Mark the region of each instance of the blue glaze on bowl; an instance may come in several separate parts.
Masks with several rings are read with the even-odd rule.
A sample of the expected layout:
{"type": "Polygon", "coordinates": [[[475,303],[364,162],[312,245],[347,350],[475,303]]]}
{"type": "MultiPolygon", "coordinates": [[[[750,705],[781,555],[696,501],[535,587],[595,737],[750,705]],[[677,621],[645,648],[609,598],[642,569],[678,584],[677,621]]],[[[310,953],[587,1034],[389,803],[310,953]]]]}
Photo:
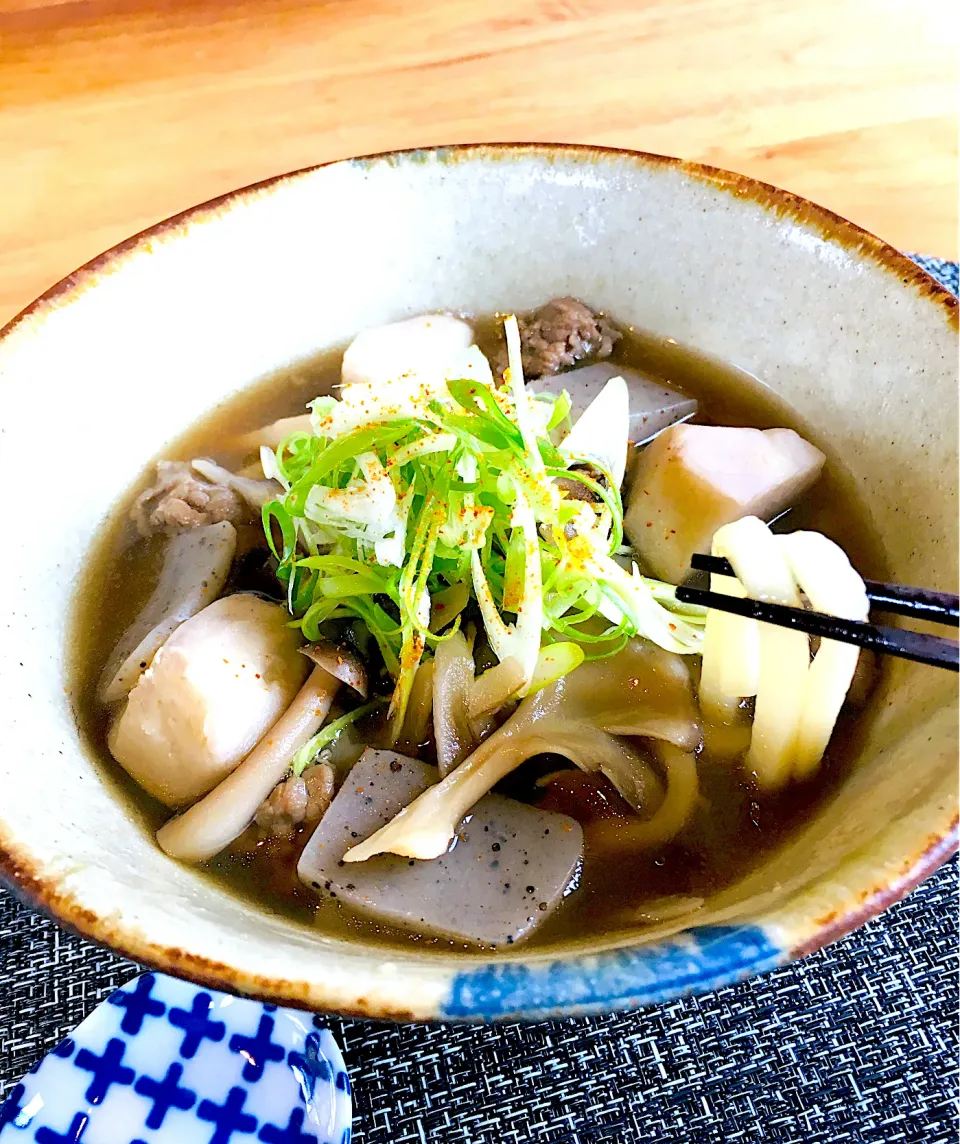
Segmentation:
{"type": "Polygon", "coordinates": [[[210,1144],[234,1144],[257,1141],[267,1144],[349,1144],[351,1116],[350,1084],[338,1046],[322,1023],[306,1014],[199,988],[163,975],[145,974],[116,991],[16,1085],[0,1109],[1,1144],[210,1144]]]}
{"type": "Polygon", "coordinates": [[[445,1018],[484,1021],[507,1018],[542,1019],[564,1015],[580,1015],[656,1004],[683,995],[719,988],[786,962],[790,956],[760,928],[753,926],[704,926],[647,946],[572,960],[555,960],[545,963],[494,962],[482,968],[461,972],[454,977],[442,1014],[445,1018]]]}

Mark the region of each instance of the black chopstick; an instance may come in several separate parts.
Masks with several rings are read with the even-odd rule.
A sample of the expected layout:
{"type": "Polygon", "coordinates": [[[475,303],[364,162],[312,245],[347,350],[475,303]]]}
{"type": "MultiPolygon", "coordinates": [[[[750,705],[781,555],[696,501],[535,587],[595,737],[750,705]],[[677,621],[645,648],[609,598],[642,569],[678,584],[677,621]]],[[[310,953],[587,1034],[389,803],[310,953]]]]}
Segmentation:
{"type": "Polygon", "coordinates": [[[683,603],[690,603],[780,626],[792,628],[812,635],[857,645],[881,653],[955,671],[960,670],[959,645],[954,641],[931,635],[839,618],[812,611],[681,586],[676,589],[676,599],[683,603]]]}
{"type": "MultiPolygon", "coordinates": [[[[960,625],[960,599],[955,595],[925,589],[865,580],[864,582],[873,610],[897,614],[955,627],[960,625]]],[[[732,567],[725,558],[698,553],[692,556],[691,563],[694,569],[722,575],[735,576],[732,567]]]]}

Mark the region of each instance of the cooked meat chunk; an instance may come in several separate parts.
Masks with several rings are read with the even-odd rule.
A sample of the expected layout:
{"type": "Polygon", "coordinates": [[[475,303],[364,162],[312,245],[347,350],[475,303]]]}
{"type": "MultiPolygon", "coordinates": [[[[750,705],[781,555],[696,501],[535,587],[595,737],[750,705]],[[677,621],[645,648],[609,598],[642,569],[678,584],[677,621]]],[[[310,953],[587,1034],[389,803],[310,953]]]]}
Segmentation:
{"type": "Polygon", "coordinates": [[[231,488],[215,484],[201,476],[186,462],[159,461],[156,467],[157,477],[155,483],[138,497],[131,511],[131,517],[142,535],[149,536],[161,531],[171,536],[198,527],[226,521],[236,524],[249,523],[253,518],[251,510],[241,496],[231,488]]]}
{"type": "Polygon", "coordinates": [[[303,820],[306,812],[308,798],[306,784],[301,776],[292,775],[278,784],[260,807],[255,817],[255,821],[263,836],[280,836],[291,834],[303,820]]]}
{"type": "MultiPolygon", "coordinates": [[[[621,335],[612,322],[575,298],[561,296],[550,301],[531,314],[518,319],[521,338],[522,363],[526,379],[543,377],[572,368],[587,359],[598,360],[609,357],[621,335]]],[[[498,358],[498,367],[501,374],[507,363],[505,347],[498,358]]]]}
{"type": "Polygon", "coordinates": [[[304,818],[305,825],[309,828],[315,827],[329,808],[334,795],[334,772],[329,764],[318,764],[306,768],[303,775],[307,793],[307,805],[304,818]]]}
{"type": "Polygon", "coordinates": [[[262,837],[283,837],[292,835],[299,826],[316,827],[332,801],[334,790],[334,778],[332,769],[325,764],[309,766],[301,776],[291,776],[278,784],[258,810],[254,820],[262,837]]]}

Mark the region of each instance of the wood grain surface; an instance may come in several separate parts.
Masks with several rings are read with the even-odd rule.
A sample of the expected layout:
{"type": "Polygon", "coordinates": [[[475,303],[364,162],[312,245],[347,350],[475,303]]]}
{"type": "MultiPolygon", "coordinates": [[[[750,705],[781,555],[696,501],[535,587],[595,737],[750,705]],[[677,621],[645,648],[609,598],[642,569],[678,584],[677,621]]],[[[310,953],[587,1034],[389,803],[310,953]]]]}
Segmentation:
{"type": "Polygon", "coordinates": [[[739,170],[812,197],[905,249],[955,258],[958,249],[957,6],[955,0],[330,0],[312,4],[273,0],[133,3],[123,0],[0,0],[0,323],[50,284],[106,247],[182,208],[269,175],[335,158],[393,148],[454,142],[528,140],[592,142],[673,154],[739,170]]]}

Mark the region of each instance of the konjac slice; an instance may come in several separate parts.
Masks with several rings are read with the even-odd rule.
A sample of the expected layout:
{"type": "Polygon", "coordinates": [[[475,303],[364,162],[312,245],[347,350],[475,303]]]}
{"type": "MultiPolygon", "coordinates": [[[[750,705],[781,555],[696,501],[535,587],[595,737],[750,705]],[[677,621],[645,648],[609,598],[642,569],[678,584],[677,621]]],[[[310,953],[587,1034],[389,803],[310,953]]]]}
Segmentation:
{"type": "Polygon", "coordinates": [[[668,427],[693,415],[698,407],[696,401],[645,376],[639,371],[605,362],[601,362],[562,373],[540,378],[529,385],[534,393],[558,394],[566,390],[571,400],[570,416],[574,422],[612,378],[619,377],[625,381],[629,395],[628,436],[631,443],[640,444],[649,440],[668,427]]]}
{"type": "Polygon", "coordinates": [[[488,795],[479,801],[459,827],[452,849],[432,861],[416,861],[383,854],[362,863],[343,865],[342,856],[358,837],[366,837],[392,818],[396,811],[437,781],[436,768],[388,751],[367,750],[353,769],[304,850],[297,868],[302,881],[316,891],[392,924],[486,945],[509,945],[528,937],[556,908],[575,879],[582,857],[582,832],[579,824],[565,815],[540,810],[498,795],[488,795]]]}

